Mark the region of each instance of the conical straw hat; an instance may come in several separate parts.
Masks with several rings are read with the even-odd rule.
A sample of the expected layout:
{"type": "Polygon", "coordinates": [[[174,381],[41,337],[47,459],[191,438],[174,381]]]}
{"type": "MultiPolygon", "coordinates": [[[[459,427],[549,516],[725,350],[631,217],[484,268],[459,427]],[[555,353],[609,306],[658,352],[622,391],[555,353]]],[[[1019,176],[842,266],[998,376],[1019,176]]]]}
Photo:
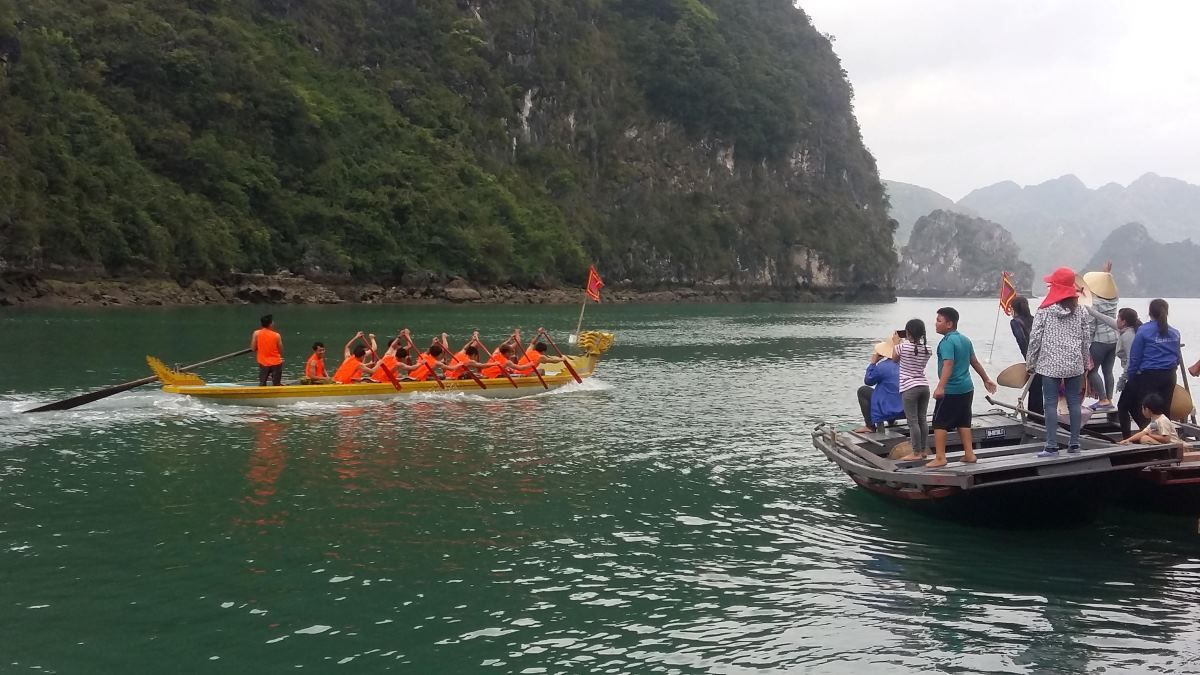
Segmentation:
{"type": "Polygon", "coordinates": [[[1177,421],[1184,421],[1191,415],[1194,406],[1192,398],[1189,392],[1181,386],[1176,385],[1174,391],[1171,402],[1169,414],[1170,419],[1177,421]]]}
{"type": "Polygon", "coordinates": [[[1023,388],[1028,375],[1025,363],[1016,363],[1007,367],[998,374],[996,379],[996,383],[1001,386],[1018,389],[1023,388]]]}
{"type": "Polygon", "coordinates": [[[1095,272],[1089,272],[1083,275],[1083,279],[1087,286],[1096,297],[1110,300],[1114,300],[1120,297],[1113,275],[1110,273],[1097,271],[1095,272]]]}
{"type": "Polygon", "coordinates": [[[894,356],[895,348],[899,343],[901,339],[895,333],[889,338],[874,345],[874,353],[878,354],[883,358],[890,359],[894,356]]]}

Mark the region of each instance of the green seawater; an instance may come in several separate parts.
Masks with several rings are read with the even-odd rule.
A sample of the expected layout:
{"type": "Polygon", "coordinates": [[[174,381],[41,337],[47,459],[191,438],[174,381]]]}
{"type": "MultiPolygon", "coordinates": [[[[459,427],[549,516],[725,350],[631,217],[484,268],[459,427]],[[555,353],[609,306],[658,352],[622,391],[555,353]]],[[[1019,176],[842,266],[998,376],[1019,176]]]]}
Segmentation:
{"type": "MultiPolygon", "coordinates": [[[[937,306],[955,304],[982,360],[989,355],[995,300],[904,299],[890,305],[591,305],[584,327],[615,331],[618,341],[586,384],[511,402],[439,394],[395,402],[298,404],[272,409],[206,404],[143,388],[68,412],[21,416],[24,408],[145,375],[144,354],[184,364],[245,346],[263,307],[0,311],[0,672],[370,672],[449,673],[1200,672],[1200,541],[1196,520],[1110,509],[1097,522],[1065,530],[993,530],[930,520],[867,495],[811,447],[810,431],[821,420],[856,421],[855,395],[871,346],[913,315],[931,322],[937,306]]],[[[323,339],[334,355],[357,329],[386,334],[408,325],[421,337],[446,329],[459,340],[478,327],[492,344],[513,327],[546,326],[565,348],[578,306],[458,307],[271,307],[284,337],[288,376],[298,375],[312,339],[323,339]]],[[[1183,330],[1189,362],[1200,356],[1200,301],[1173,301],[1172,322],[1183,330]]],[[[245,356],[202,371],[210,381],[245,381],[256,374],[245,356]]],[[[994,373],[1019,356],[1002,317],[990,370],[994,373]]]]}

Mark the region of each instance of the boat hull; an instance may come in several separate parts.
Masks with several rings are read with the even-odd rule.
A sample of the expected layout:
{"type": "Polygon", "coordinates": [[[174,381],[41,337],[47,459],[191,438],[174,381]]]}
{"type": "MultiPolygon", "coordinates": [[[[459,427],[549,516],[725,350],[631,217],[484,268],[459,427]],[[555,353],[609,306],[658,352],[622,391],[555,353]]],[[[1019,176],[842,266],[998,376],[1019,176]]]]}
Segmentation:
{"type": "MultiPolygon", "coordinates": [[[[534,396],[574,384],[576,380],[565,370],[550,370],[540,379],[535,376],[513,377],[511,383],[508,378],[483,379],[478,383],[472,379],[434,381],[400,381],[400,390],[390,383],[320,384],[297,384],[278,386],[234,385],[211,384],[193,385],[168,384],[162,388],[165,393],[184,396],[213,403],[263,407],[293,405],[306,402],[333,402],[384,401],[434,395],[456,395],[500,399],[510,399],[534,396]]],[[[571,357],[571,362],[582,379],[592,376],[598,358],[590,356],[571,357]]]]}

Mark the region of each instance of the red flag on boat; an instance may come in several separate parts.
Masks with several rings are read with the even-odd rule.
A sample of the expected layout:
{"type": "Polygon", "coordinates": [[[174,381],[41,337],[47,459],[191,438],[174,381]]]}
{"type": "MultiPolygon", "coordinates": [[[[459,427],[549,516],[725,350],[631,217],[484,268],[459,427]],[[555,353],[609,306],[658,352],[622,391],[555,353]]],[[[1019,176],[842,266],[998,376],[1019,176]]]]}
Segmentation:
{"type": "Polygon", "coordinates": [[[1012,305],[1013,301],[1018,294],[1016,289],[1012,281],[1010,272],[1004,271],[1002,274],[999,295],[999,303],[1006,315],[1012,316],[1012,305]]]}
{"type": "Polygon", "coordinates": [[[585,290],[587,296],[596,302],[601,302],[600,291],[605,285],[596,271],[594,265],[589,267],[589,271],[587,283],[585,290]]]}

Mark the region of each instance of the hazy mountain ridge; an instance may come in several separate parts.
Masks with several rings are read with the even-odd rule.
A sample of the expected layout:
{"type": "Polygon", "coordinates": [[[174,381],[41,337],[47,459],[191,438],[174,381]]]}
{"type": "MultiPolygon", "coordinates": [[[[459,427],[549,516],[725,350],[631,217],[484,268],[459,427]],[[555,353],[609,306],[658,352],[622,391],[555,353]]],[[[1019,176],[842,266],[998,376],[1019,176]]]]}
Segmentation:
{"type": "Polygon", "coordinates": [[[1200,267],[1195,262],[1200,256],[1200,246],[1187,239],[1178,242],[1164,243],[1155,240],[1141,223],[1129,223],[1114,230],[1103,242],[1085,269],[1098,269],[1107,261],[1113,261],[1113,274],[1122,295],[1126,297],[1200,297],[1200,267]]]}
{"type": "Polygon", "coordinates": [[[889,201],[889,214],[898,224],[894,240],[898,249],[906,245],[916,220],[936,210],[942,210],[958,212],[968,215],[977,215],[974,211],[956,205],[955,201],[929,188],[898,181],[884,180],[883,182],[889,201]]]}
{"type": "Polygon", "coordinates": [[[915,222],[909,244],[902,249],[897,284],[897,293],[915,295],[985,295],[997,292],[1000,275],[1004,271],[1012,271],[1015,285],[1020,289],[1029,288],[1033,277],[1032,267],[1018,257],[1017,247],[1011,235],[1003,226],[990,221],[944,210],[937,210],[915,222]]]}
{"type": "MultiPolygon", "coordinates": [[[[1159,240],[1178,241],[1200,232],[1200,187],[1178,179],[1146,173],[1126,186],[1109,183],[1094,189],[1088,187],[1076,176],[1070,174],[1034,185],[1022,186],[1012,181],[1004,181],[974,190],[953,204],[954,210],[975,213],[986,219],[1002,225],[1011,233],[1023,256],[1041,275],[1060,265],[1086,268],[1110,232],[1128,223],[1142,223],[1148,235],[1159,240]]],[[[891,214],[904,228],[902,217],[908,217],[911,199],[894,200],[891,214]]],[[[891,195],[893,184],[908,185],[885,181],[891,195]]]]}

